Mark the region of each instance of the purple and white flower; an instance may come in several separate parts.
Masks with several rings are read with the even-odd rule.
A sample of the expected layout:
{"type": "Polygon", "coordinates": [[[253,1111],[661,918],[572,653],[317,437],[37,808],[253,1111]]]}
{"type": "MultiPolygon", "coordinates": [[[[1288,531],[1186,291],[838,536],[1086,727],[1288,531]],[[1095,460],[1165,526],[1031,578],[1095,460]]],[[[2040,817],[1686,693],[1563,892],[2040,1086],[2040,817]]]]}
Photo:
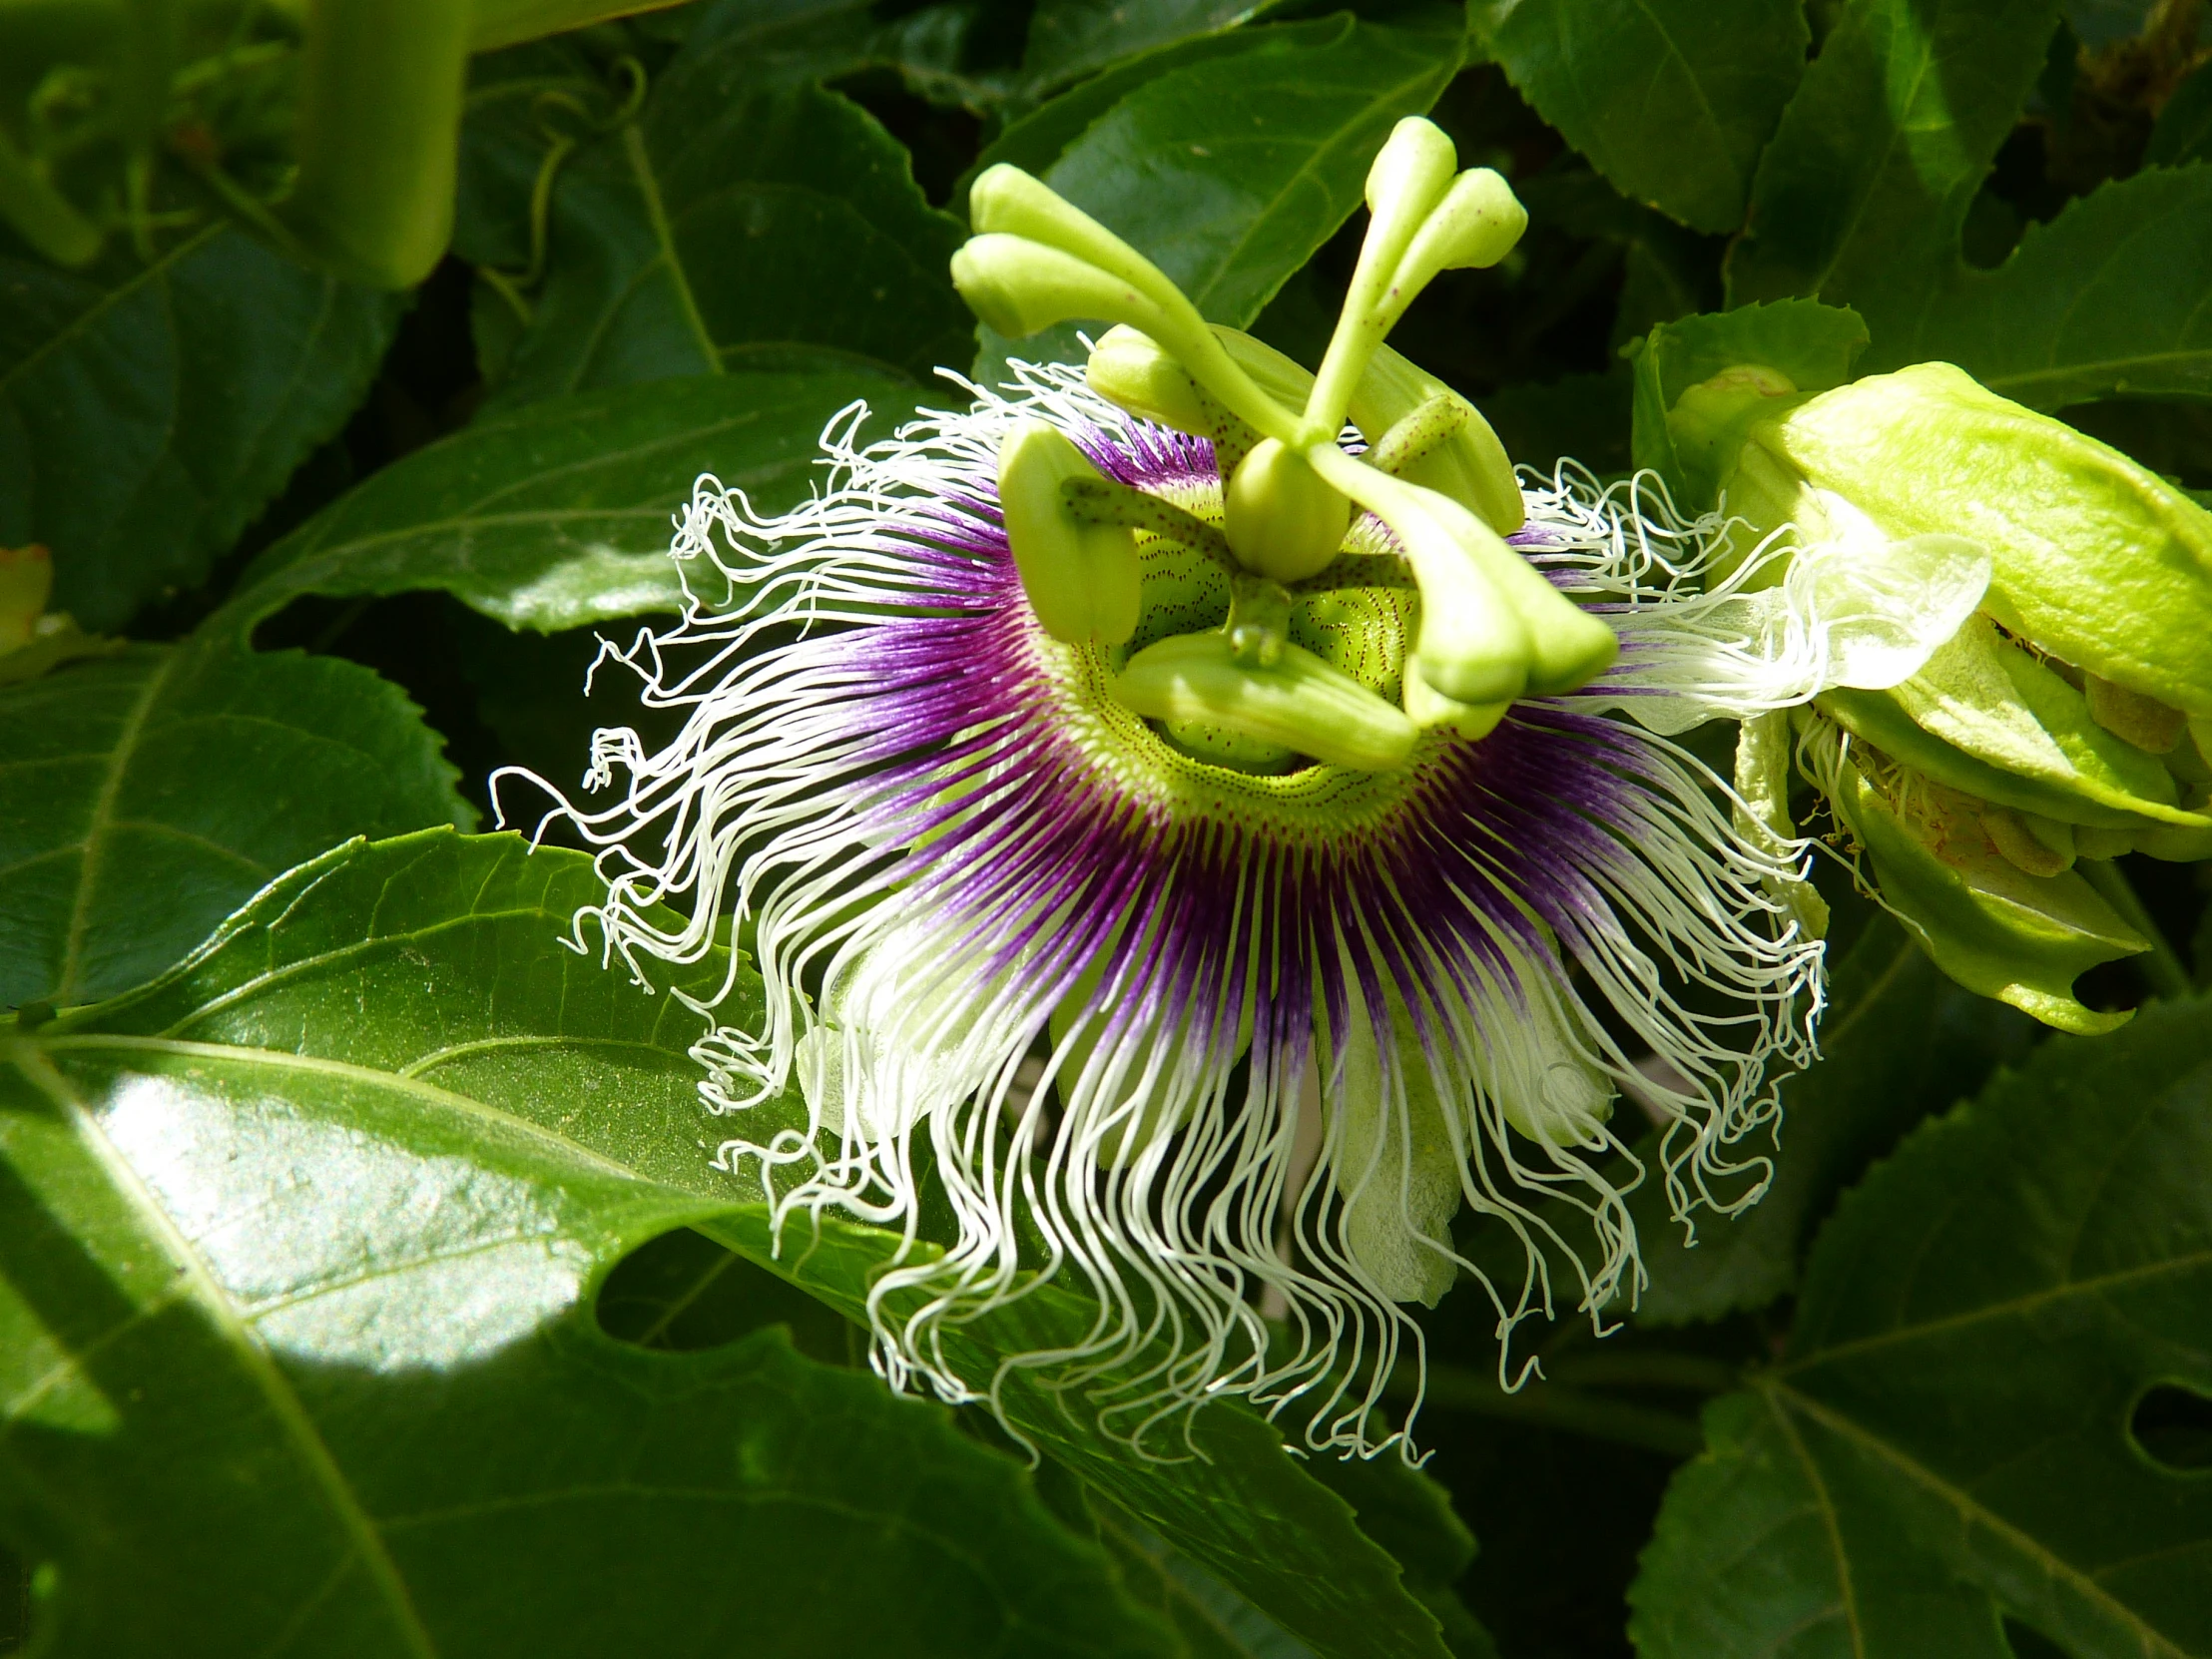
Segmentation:
{"type": "MultiPolygon", "coordinates": [[[[1101,1310],[1083,1345],[1033,1362],[1086,1373],[1130,1431],[1220,1390],[1277,1406],[1318,1387],[1310,1443],[1362,1446],[1381,1383],[1419,1335],[1400,1305],[1434,1302],[1459,1274],[1482,1285],[1502,1333],[1557,1302],[1553,1263],[1575,1263],[1571,1301],[1594,1318],[1632,1302],[1642,1275],[1621,1172],[1638,1169],[1610,1109],[1624,1090],[1665,1121],[1660,1171],[1677,1213],[1751,1203],[1766,1162],[1748,1142],[1776,1118],[1775,1078],[1810,1055],[1822,954],[1778,894],[1804,878],[1804,843],[1736,829],[1723,786],[1683,750],[1609,711],[1625,706],[1662,728],[1802,701],[1835,667],[1805,591],[1702,584],[1719,525],[1680,525],[1644,484],[1602,488],[1571,466],[1525,485],[1524,556],[1621,633],[1620,663],[1580,695],[1523,700],[1479,743],[1428,732],[1403,768],[1372,773],[1319,764],[1259,777],[1197,760],[1106,695],[1104,654],[1047,637],[1027,605],[996,510],[996,453],[1015,419],[1042,419],[1073,438],[1103,474],[1218,519],[1221,487],[1206,443],[1141,422],[1084,388],[1078,370],[1018,367],[1018,386],[861,447],[857,405],[825,433],[827,487],[778,518],[703,478],[673,548],[692,599],[684,619],[622,651],[650,706],[689,711],[682,734],[653,753],[629,730],[599,733],[590,787],[623,786],[617,805],[569,816],[601,852],[609,897],[579,919],[635,974],[706,956],[734,913],[748,926],[768,992],[765,1026],[721,1026],[699,1046],[709,1102],[734,1124],[719,1159],[760,1166],[780,1222],[829,1209],[916,1235],[922,1166],[940,1183],[957,1231],[876,1284],[875,1362],[887,1378],[967,1400],[991,1388],[946,1361],[935,1333],[1043,1276],[1083,1290],[1101,1310]],[[1526,1275],[1500,1283],[1455,1248],[1450,1225],[1459,1212],[1525,1241],[1526,1275]],[[751,1136],[746,1117],[797,1084],[807,1128],[751,1136]],[[891,1319],[892,1292],[926,1289],[922,1313],[891,1319]]],[[[1372,517],[1351,534],[1388,541],[1372,517]]]]}

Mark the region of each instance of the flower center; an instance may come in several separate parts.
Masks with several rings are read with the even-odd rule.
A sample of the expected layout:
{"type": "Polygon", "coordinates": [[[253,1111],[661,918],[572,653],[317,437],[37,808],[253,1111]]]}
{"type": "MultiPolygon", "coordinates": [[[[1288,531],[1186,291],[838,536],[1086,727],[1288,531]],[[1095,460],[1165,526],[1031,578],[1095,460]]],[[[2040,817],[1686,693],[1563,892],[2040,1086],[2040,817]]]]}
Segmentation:
{"type": "Polygon", "coordinates": [[[1106,317],[1117,323],[1094,348],[1086,371],[1092,388],[1127,411],[1211,442],[1219,487],[1197,507],[1103,477],[1069,437],[1041,421],[1016,422],[999,454],[999,499],[1013,556],[1039,624],[1053,639],[1117,652],[1105,692],[1193,756],[1260,777],[1316,762],[1371,773],[1404,767],[1423,730],[1473,742],[1487,736],[1517,697],[1571,692],[1610,666],[1619,646],[1610,628],[1565,598],[1501,539],[1523,521],[1518,485],[1504,451],[1472,405],[1382,344],[1404,307],[1441,269],[1494,265],[1517,241],[1527,216],[1494,171],[1455,173],[1453,146],[1431,123],[1411,118],[1395,128],[1367,180],[1371,222],[1336,329],[1318,370],[1310,371],[1249,335],[1211,325],[1151,263],[1026,174],[1004,165],[986,171],[970,192],[975,236],[954,259],[954,281],[984,321],[1015,338],[1069,317],[1106,317]],[[1357,507],[1389,531],[1373,546],[1353,527],[1357,507]],[[1338,443],[1348,417],[1369,444],[1357,457],[1338,443]],[[1141,537],[1180,552],[1142,557],[1141,537]],[[1168,615],[1205,626],[1160,629],[1168,615]]]}

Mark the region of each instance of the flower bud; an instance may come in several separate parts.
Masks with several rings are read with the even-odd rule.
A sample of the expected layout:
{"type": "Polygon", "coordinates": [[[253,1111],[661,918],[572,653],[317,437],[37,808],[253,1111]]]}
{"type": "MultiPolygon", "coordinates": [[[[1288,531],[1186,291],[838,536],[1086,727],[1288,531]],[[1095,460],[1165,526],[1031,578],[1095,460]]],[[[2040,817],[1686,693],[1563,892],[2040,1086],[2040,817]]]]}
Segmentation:
{"type": "Polygon", "coordinates": [[[1224,530],[1232,550],[1246,568],[1284,582],[1298,581],[1318,573],[1337,557],[1350,523],[1350,500],[1320,477],[1304,455],[1272,438],[1262,440],[1242,461],[1228,481],[1224,496],[1224,530]]]}
{"type": "MultiPolygon", "coordinates": [[[[1833,675],[1815,707],[1925,794],[1936,791],[1970,832],[1922,836],[1910,858],[1891,822],[1921,823],[1893,801],[1886,864],[1903,870],[1933,860],[1980,897],[1944,900],[1958,914],[1988,909],[1985,856],[2026,878],[2055,879],[2079,857],[2108,858],[2132,849],[2185,859],[2212,853],[2212,777],[2186,735],[2190,718],[2212,708],[2212,514],[2126,457],[2054,420],[1997,397],[1948,364],[1929,363],[1802,397],[1777,372],[1747,364],[1686,389],[1666,418],[1675,453],[1694,488],[1708,480],[1753,538],[1786,526],[1795,532],[1795,561],[1830,559],[1848,587],[1863,558],[1833,558],[1845,546],[1921,547],[1933,556],[1890,563],[1966,574],[1968,561],[1934,556],[1960,539],[1986,557],[1990,576],[1976,606],[1904,677],[1833,675]]],[[[2084,936],[2110,943],[2101,913],[2084,936]]],[[[2071,946],[2058,963],[2087,961],[2071,946]]]]}
{"type": "Polygon", "coordinates": [[[1121,644],[1133,634],[1140,614],[1140,573],[1133,532],[1123,526],[1080,521],[1069,511],[1060,486],[1068,478],[1099,478],[1098,472],[1067,437],[1039,420],[1016,422],[1000,446],[998,483],[1003,522],[1024,591],[1041,627],[1052,637],[1067,643],[1121,644]]]}
{"type": "MultiPolygon", "coordinates": [[[[1747,427],[1735,471],[1756,451],[1770,477],[1802,480],[1850,501],[1893,537],[1944,531],[1980,542],[1993,560],[1987,612],[2006,632],[2075,668],[2188,715],[2212,715],[2212,514],[2155,474],[2093,438],[1988,391],[1951,364],[1925,363],[1837,387],[1747,427]]],[[[1746,508],[1731,491],[1730,510],[1746,508]]]]}
{"type": "Polygon", "coordinates": [[[1869,856],[1884,901],[1946,974],[1967,989],[2005,1002],[2056,1028],[2085,1035],[2110,1031],[2131,1015],[2092,1011],[2073,996],[2072,981],[2087,968],[2150,948],[2076,871],[2031,874],[1999,839],[2022,831],[2035,838],[2027,823],[1994,819],[1982,804],[1861,745],[1847,745],[1818,717],[1801,717],[1811,735],[1809,762],[1837,817],[1869,856]]]}
{"type": "Polygon", "coordinates": [[[1362,771],[1385,771],[1404,763],[1418,734],[1404,714],[1317,656],[1293,644],[1285,644],[1272,667],[1240,661],[1230,640],[1219,631],[1170,637],[1138,652],[1110,685],[1113,698],[1139,715],[1168,722],[1195,722],[1222,727],[1330,764],[1362,771]]]}

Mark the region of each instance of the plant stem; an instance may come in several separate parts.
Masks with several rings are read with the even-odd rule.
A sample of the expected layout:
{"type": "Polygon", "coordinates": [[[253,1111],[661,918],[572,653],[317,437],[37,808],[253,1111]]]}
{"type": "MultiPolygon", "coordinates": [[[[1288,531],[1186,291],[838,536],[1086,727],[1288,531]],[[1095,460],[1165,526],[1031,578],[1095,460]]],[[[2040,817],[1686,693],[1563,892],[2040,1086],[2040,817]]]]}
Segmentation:
{"type": "MultiPolygon", "coordinates": [[[[1460,1410],[1574,1432],[1679,1458],[1693,1455],[1704,1448],[1703,1433],[1694,1421],[1669,1411],[1617,1401],[1541,1380],[1532,1380],[1518,1392],[1506,1393],[1488,1377],[1464,1369],[1431,1363],[1427,1369],[1425,1401],[1441,1409],[1460,1410]]],[[[1391,1378],[1390,1393],[1409,1398],[1418,1380],[1408,1367],[1391,1378]]]]}
{"type": "Polygon", "coordinates": [[[2194,993],[2189,971],[2139,898],[2116,859],[2080,859],[2074,866],[2130,927],[2150,941],[2150,951],[2137,962],[2152,992],[2163,999],[2186,999],[2194,993]]]}

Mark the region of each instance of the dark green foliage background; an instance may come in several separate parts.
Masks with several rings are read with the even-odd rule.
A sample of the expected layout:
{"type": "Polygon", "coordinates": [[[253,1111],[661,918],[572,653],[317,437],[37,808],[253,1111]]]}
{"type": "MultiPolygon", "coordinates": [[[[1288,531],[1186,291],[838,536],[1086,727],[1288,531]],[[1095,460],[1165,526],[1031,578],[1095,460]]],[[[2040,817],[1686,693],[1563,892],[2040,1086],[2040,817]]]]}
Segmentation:
{"type": "MultiPolygon", "coordinates": [[[[986,1412],[893,1398],[867,1373],[855,1314],[894,1241],[856,1225],[779,1249],[753,1186],[712,1166],[680,985],[641,990],[555,942],[596,885],[581,855],[481,834],[499,763],[575,780],[595,727],[639,718],[618,672],[581,689],[598,644],[674,607],[668,520],[704,471],[771,511],[804,496],[824,423],[865,399],[873,435],[961,394],[931,373],[1076,350],[1073,326],[1015,345],[974,329],[946,277],[967,179],[1000,159],[1031,169],[1156,259],[1208,312],[1315,361],[1356,252],[1366,163],[1394,120],[1424,111],[1516,187],[1533,227],[1497,270],[1448,274],[1411,309],[1394,343],[1474,396],[1520,462],[1629,469],[1633,343],[1664,321],[1792,295],[1854,306],[1870,335],[1860,373],[1936,356],[2212,491],[2212,45],[2198,0],[708,0],[475,59],[450,257],[410,295],[351,288],[220,224],[64,276],[0,234],[0,545],[54,549],[57,609],[128,645],[1,690],[0,1247],[0,1654],[1038,1654],[1958,1659],[2212,1655],[2212,1002],[2169,999],[2099,1042],[2056,1039],[1952,986],[1839,874],[1826,1058],[1792,1083],[1774,1191],[1685,1250],[1655,1191],[1635,1198],[1652,1285],[1603,1341],[1570,1312],[1540,1343],[1546,1380],[1501,1394],[1488,1309],[1463,1289],[1428,1316],[1427,1470],[1293,1461],[1265,1422],[1225,1404],[1199,1416],[1191,1460],[1147,1464],[1030,1385],[1005,1398],[1033,1466],[986,1412]]],[[[2195,869],[2128,859],[2129,875],[2203,987],[2212,933],[2195,869]]],[[[1083,1306],[1054,1291],[964,1333],[970,1371],[1083,1328],[1083,1306]]],[[[2143,1004],[2146,979],[2119,963],[2083,981],[2092,1005],[2143,1004]]]]}

